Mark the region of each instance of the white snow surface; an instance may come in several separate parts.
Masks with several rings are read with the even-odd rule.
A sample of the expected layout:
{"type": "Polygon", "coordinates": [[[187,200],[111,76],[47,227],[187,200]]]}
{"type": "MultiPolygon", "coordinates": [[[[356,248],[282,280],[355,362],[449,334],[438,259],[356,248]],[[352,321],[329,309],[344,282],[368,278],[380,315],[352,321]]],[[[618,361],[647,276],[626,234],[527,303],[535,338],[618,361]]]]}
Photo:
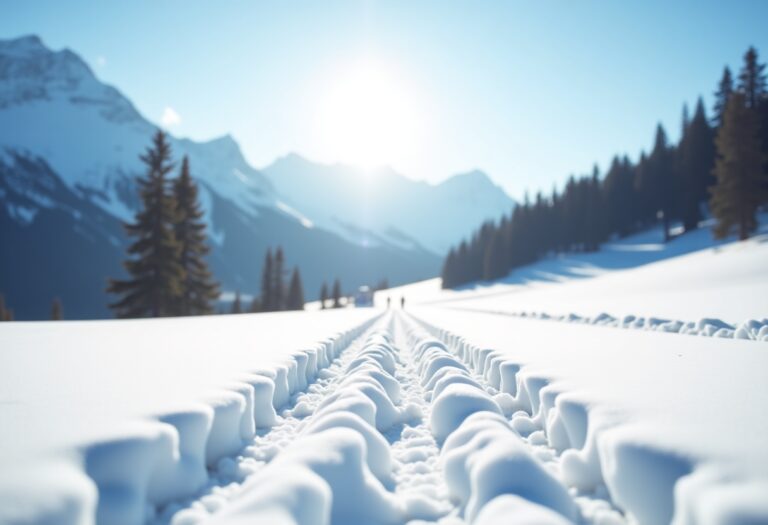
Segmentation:
{"type": "Polygon", "coordinates": [[[57,516],[57,522],[68,522],[63,515],[80,516],[93,512],[95,487],[81,474],[84,469],[97,484],[129,487],[137,501],[110,509],[99,508],[101,523],[135,523],[137,513],[143,515],[144,493],[161,502],[196,490],[207,478],[205,466],[239,450],[260,426],[270,427],[275,421],[274,405],[285,405],[290,395],[312,381],[320,368],[376,315],[372,310],[348,310],[317,313],[250,314],[154,320],[3,323],[0,327],[0,497],[0,523],[26,519],[41,522],[48,511],[57,516]],[[80,479],[78,490],[69,480],[80,479]],[[38,485],[42,490],[18,489],[38,485]]]}

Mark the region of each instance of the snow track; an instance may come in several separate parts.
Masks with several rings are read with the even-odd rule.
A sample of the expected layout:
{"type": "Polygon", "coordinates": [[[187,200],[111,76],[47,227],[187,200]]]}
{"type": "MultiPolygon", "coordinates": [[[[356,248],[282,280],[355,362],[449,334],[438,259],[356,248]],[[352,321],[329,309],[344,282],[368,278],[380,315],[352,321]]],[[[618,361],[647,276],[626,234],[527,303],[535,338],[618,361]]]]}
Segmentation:
{"type": "Polygon", "coordinates": [[[688,335],[768,342],[768,318],[758,319],[748,319],[738,324],[733,324],[714,318],[703,318],[695,322],[631,315],[616,317],[606,313],[602,313],[593,317],[583,316],[573,313],[558,315],[534,311],[522,311],[516,312],[469,307],[446,306],[452,309],[529,319],[554,321],[620,328],[673,333],[688,335]]]}
{"type": "Polygon", "coordinates": [[[230,482],[243,478],[256,470],[283,442],[291,431],[292,419],[278,420],[275,410],[300,392],[316,387],[307,385],[323,375],[324,370],[362,333],[374,322],[375,318],[342,333],[338,333],[307,349],[294,352],[283,364],[246,373],[209,394],[203,402],[192,402],[174,411],[157,415],[155,420],[139,420],[111,437],[83,445],[81,449],[83,470],[98,495],[95,516],[97,523],[130,525],[151,522],[166,523],[185,506],[189,506],[188,516],[199,510],[216,510],[236,487],[230,482]],[[269,446],[260,447],[260,436],[272,427],[269,446]],[[194,503],[186,498],[198,494],[194,503]]]}
{"type": "Polygon", "coordinates": [[[177,501],[160,509],[153,522],[175,524],[252,522],[310,524],[493,524],[509,518],[510,513],[535,523],[624,523],[624,516],[613,507],[599,481],[587,491],[569,487],[562,472],[560,455],[549,439],[533,403],[525,409],[524,397],[501,392],[501,364],[491,352],[474,349],[469,353],[459,351],[449,335],[433,329],[400,312],[388,312],[317,375],[318,379],[293,397],[269,430],[258,434],[239,452],[218,460],[206,486],[195,498],[177,501]]]}

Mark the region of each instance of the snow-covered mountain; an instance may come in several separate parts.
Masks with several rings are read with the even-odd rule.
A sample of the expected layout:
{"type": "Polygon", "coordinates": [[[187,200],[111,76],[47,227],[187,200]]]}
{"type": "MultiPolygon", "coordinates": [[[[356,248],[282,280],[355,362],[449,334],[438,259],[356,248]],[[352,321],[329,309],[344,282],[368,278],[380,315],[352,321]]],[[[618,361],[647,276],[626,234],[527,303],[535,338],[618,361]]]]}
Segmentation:
{"type": "MultiPolygon", "coordinates": [[[[50,51],[35,35],[0,42],[0,144],[8,148],[39,154],[70,188],[86,188],[98,195],[98,205],[123,220],[133,216],[134,201],[131,178],[144,171],[139,158],[156,126],[144,118],[118,90],[99,81],[84,61],[70,50],[50,51]]],[[[247,164],[234,140],[229,135],[204,143],[182,139],[170,138],[175,156],[188,155],[197,179],[220,196],[231,201],[244,211],[254,213],[261,207],[276,207],[273,188],[265,177],[247,164]]]]}
{"type": "Polygon", "coordinates": [[[454,176],[437,185],[409,179],[386,167],[369,171],[341,164],[325,165],[314,163],[296,154],[291,154],[279,159],[263,170],[283,200],[298,209],[316,225],[329,229],[355,242],[365,242],[368,235],[405,247],[422,246],[442,256],[458,240],[469,235],[477,225],[488,219],[496,219],[512,210],[515,202],[484,173],[478,170],[454,176]]]}
{"type": "MultiPolygon", "coordinates": [[[[157,126],[141,115],[125,95],[98,80],[86,63],[71,50],[52,51],[36,35],[0,41],[0,266],[0,291],[20,319],[45,318],[54,295],[62,298],[67,318],[109,316],[106,305],[110,298],[104,292],[107,278],[120,276],[126,241],[120,222],[132,217],[138,204],[134,177],[144,172],[140,158],[157,126]]],[[[175,159],[188,154],[194,176],[199,183],[213,250],[210,258],[214,273],[225,289],[256,293],[265,249],[283,245],[289,265],[300,265],[308,298],[317,295],[322,281],[340,277],[347,290],[385,278],[396,284],[428,277],[439,272],[440,257],[418,246],[406,247],[369,234],[374,243],[356,243],[311,223],[301,212],[281,201],[268,179],[247,163],[233,137],[227,136],[205,142],[170,137],[175,159]]]]}

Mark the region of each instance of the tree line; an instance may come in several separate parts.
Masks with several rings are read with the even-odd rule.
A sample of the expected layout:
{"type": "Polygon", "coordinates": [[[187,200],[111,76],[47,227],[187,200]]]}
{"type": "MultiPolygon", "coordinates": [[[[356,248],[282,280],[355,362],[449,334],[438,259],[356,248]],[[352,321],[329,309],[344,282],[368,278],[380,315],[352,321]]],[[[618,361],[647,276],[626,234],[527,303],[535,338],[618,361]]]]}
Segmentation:
{"type": "Polygon", "coordinates": [[[328,286],[325,280],[322,284],[320,292],[320,303],[321,309],[329,308],[327,304],[330,298],[332,308],[342,308],[341,300],[342,294],[340,281],[338,278],[334,280],[331,295],[329,296],[328,286]]]}
{"type": "MultiPolygon", "coordinates": [[[[271,248],[267,250],[262,270],[260,294],[254,295],[248,312],[270,312],[292,310],[303,310],[305,302],[303,288],[299,268],[294,266],[286,286],[285,256],[282,247],[278,246],[273,255],[271,248]]],[[[245,311],[238,290],[231,307],[231,313],[241,313],[245,311]]]]}
{"type": "Polygon", "coordinates": [[[590,175],[569,178],[562,191],[554,190],[549,196],[538,192],[532,202],[528,197],[507,216],[483,224],[471,237],[450,250],[443,263],[442,276],[443,287],[448,288],[479,280],[492,280],[505,276],[513,269],[533,262],[550,253],[595,251],[613,235],[623,237],[658,223],[662,224],[665,242],[670,239],[672,221],[681,221],[685,233],[696,229],[704,215],[703,206],[706,202],[716,222],[713,232],[717,239],[735,232],[744,240],[757,228],[756,212],[761,205],[768,203],[768,92],[766,85],[765,64],[759,63],[757,51],[751,46],[744,56],[744,63],[735,84],[730,69],[726,66],[715,93],[714,116],[708,120],[702,98],[698,99],[692,119],[684,106],[681,138],[677,144],[671,144],[661,123],[657,126],[652,150],[634,163],[625,155],[614,157],[604,177],[596,166],[590,175]]]}

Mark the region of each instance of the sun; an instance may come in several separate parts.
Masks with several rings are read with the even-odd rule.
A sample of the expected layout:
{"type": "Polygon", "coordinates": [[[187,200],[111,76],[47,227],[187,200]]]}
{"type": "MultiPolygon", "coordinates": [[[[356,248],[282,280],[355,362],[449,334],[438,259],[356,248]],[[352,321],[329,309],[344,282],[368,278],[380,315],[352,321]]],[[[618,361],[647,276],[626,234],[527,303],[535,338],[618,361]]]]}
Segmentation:
{"type": "Polygon", "coordinates": [[[392,69],[369,61],[334,76],[322,101],[319,120],[324,148],[329,157],[366,168],[371,168],[396,162],[406,156],[417,147],[422,125],[419,108],[413,92],[403,78],[392,69]]]}

